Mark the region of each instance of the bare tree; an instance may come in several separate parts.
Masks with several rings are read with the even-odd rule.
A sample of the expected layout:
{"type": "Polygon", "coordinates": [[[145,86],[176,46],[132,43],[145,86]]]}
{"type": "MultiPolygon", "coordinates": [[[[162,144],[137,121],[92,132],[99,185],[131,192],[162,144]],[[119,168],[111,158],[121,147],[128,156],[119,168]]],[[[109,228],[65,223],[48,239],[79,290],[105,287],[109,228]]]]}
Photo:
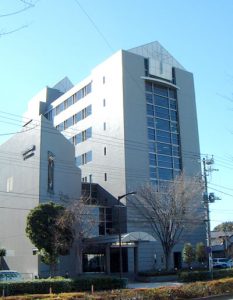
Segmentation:
{"type": "MultiPolygon", "coordinates": [[[[150,224],[152,230],[161,243],[165,258],[165,268],[168,269],[169,261],[172,250],[176,244],[180,241],[184,228],[188,229],[189,224],[190,225],[194,226],[192,221],[194,217],[193,214],[197,207],[200,206],[200,200],[202,188],[202,184],[200,178],[196,177],[191,178],[187,178],[182,174],[172,181],[163,186],[159,192],[152,184],[145,184],[140,188],[133,204],[144,218],[146,222],[150,224]]],[[[199,212],[200,222],[203,216],[199,212]]],[[[197,218],[196,214],[195,218],[197,218]]]]}
{"type": "Polygon", "coordinates": [[[66,222],[72,222],[75,236],[75,249],[77,257],[77,263],[76,268],[77,274],[82,274],[82,256],[85,245],[84,240],[92,236],[93,236],[93,232],[99,222],[96,218],[95,214],[96,206],[90,205],[90,197],[82,196],[81,198],[70,202],[66,209],[66,213],[60,218],[59,222],[63,224],[66,229],[66,222]]]}

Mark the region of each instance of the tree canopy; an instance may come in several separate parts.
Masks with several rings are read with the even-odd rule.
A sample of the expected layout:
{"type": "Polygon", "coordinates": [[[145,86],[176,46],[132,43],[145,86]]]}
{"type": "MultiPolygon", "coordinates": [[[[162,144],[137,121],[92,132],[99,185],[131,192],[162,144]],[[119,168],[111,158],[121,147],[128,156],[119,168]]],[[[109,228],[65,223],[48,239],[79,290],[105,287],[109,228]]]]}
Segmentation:
{"type": "Polygon", "coordinates": [[[58,205],[52,202],[47,203],[41,204],[31,210],[27,218],[26,233],[29,238],[34,245],[38,248],[42,257],[42,261],[53,266],[60,255],[68,255],[74,240],[73,221],[73,217],[72,213],[66,210],[64,206],[58,205]],[[63,221],[65,218],[66,222],[63,221]]]}
{"type": "Polygon", "coordinates": [[[228,232],[233,231],[233,221],[227,221],[229,222],[224,222],[216,226],[213,231],[221,231],[228,232]]]}

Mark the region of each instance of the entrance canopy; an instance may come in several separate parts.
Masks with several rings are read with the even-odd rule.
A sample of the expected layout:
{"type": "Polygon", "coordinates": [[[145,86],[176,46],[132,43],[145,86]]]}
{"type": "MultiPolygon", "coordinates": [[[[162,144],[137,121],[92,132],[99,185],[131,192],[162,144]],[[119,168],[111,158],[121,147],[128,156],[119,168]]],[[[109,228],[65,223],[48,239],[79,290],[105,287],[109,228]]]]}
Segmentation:
{"type": "MultiPolygon", "coordinates": [[[[155,242],[156,240],[153,236],[145,232],[131,232],[129,233],[125,233],[121,235],[121,240],[123,244],[130,244],[140,242],[155,242]]],[[[109,235],[105,236],[100,236],[87,239],[84,241],[88,244],[90,243],[97,244],[106,244],[119,245],[119,235],[109,235]]]]}

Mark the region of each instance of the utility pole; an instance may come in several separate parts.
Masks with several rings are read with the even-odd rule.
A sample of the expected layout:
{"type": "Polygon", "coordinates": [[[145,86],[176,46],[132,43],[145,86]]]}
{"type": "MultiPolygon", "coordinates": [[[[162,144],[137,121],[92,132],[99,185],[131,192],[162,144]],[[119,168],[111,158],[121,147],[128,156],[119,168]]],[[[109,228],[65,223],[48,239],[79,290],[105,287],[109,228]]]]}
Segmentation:
{"type": "Polygon", "coordinates": [[[211,167],[214,163],[214,161],[213,157],[209,160],[207,156],[205,159],[204,157],[202,161],[203,163],[203,167],[204,187],[204,192],[203,199],[204,205],[206,209],[206,220],[205,218],[206,226],[207,248],[208,258],[208,266],[211,277],[213,280],[213,262],[212,257],[211,238],[210,219],[209,203],[211,203],[220,198],[215,197],[214,193],[208,193],[208,187],[207,176],[213,171],[218,171],[218,170],[211,167]]]}

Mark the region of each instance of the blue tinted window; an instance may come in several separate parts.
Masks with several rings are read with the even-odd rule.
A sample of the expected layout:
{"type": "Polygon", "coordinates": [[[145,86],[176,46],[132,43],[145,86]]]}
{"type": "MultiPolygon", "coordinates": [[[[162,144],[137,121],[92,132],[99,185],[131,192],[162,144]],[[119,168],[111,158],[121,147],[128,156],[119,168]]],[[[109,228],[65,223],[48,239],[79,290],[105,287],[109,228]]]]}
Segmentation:
{"type": "Polygon", "coordinates": [[[86,153],[86,161],[87,163],[91,161],[92,161],[92,151],[90,151],[86,153]]]}
{"type": "Polygon", "coordinates": [[[64,126],[65,129],[73,125],[73,116],[68,119],[66,121],[65,119],[64,126]]]}
{"type": "Polygon", "coordinates": [[[170,131],[170,122],[166,120],[156,118],[156,128],[158,129],[167,130],[165,131],[170,131]]]}
{"type": "Polygon", "coordinates": [[[155,140],[155,130],[150,128],[148,128],[148,139],[153,140],[155,140]]]}
{"type": "Polygon", "coordinates": [[[76,166],[80,167],[79,166],[81,165],[82,159],[81,161],[81,156],[77,156],[79,157],[76,157],[75,161],[76,159],[76,166]]]}
{"type": "Polygon", "coordinates": [[[151,116],[154,116],[154,106],[150,104],[147,104],[147,114],[151,116]]]}
{"type": "Polygon", "coordinates": [[[176,110],[177,110],[177,104],[176,100],[171,100],[170,98],[170,108],[176,110]]]}
{"type": "Polygon", "coordinates": [[[146,82],[145,86],[146,90],[147,91],[152,92],[152,83],[150,82],[146,82]]]}
{"type": "Polygon", "coordinates": [[[170,132],[158,130],[156,131],[157,141],[162,142],[171,143],[171,137],[170,132]]]}
{"type": "Polygon", "coordinates": [[[176,90],[174,89],[169,89],[169,97],[175,99],[176,99],[176,90]]]}
{"type": "Polygon", "coordinates": [[[150,127],[154,127],[155,125],[154,120],[155,119],[151,117],[147,117],[147,125],[150,127]]]}
{"type": "Polygon", "coordinates": [[[87,129],[86,132],[86,139],[93,137],[92,136],[92,127],[91,127],[87,129]]]}
{"type": "Polygon", "coordinates": [[[156,179],[157,177],[157,172],[156,168],[152,167],[150,167],[150,178],[152,178],[156,179]]]}
{"type": "Polygon", "coordinates": [[[177,169],[181,169],[181,162],[179,158],[174,157],[173,159],[174,163],[174,168],[177,169]]]}
{"type": "Polygon", "coordinates": [[[180,156],[180,153],[179,146],[172,146],[173,154],[173,156],[180,156]]]}
{"type": "Polygon", "coordinates": [[[149,164],[155,166],[156,164],[156,155],[152,153],[149,153],[149,164]]]}
{"type": "Polygon", "coordinates": [[[88,107],[87,105],[86,112],[86,116],[88,116],[92,114],[92,107],[90,104],[88,107]]]}
{"type": "Polygon", "coordinates": [[[171,156],[159,155],[158,156],[158,165],[159,167],[172,168],[173,166],[172,162],[172,158],[171,156]]]}
{"type": "Polygon", "coordinates": [[[171,122],[171,132],[178,133],[178,123],[176,122],[171,122]]]}
{"type": "Polygon", "coordinates": [[[157,143],[157,150],[158,154],[171,155],[172,155],[172,150],[171,145],[163,143],[157,143]]]}
{"type": "Polygon", "coordinates": [[[172,180],[173,178],[173,173],[172,169],[158,168],[159,179],[162,180],[172,180]]]}
{"type": "Polygon", "coordinates": [[[168,89],[165,87],[154,86],[154,93],[158,95],[166,96],[167,98],[168,94],[168,89]]]}
{"type": "Polygon", "coordinates": [[[168,98],[163,97],[155,95],[155,105],[156,105],[168,108],[169,106],[168,98]]]}
{"type": "Polygon", "coordinates": [[[161,107],[157,106],[155,106],[155,116],[158,117],[166,119],[169,119],[169,110],[166,108],[161,107]]]}
{"type": "Polygon", "coordinates": [[[75,138],[75,145],[82,142],[82,133],[80,133],[76,135],[75,138]]]}
{"type": "Polygon", "coordinates": [[[149,142],[149,150],[150,152],[154,152],[155,154],[156,151],[155,142],[149,142]]]}
{"type": "Polygon", "coordinates": [[[174,134],[173,132],[172,137],[172,144],[180,145],[179,144],[179,135],[178,134],[174,134]]]}
{"type": "Polygon", "coordinates": [[[76,123],[82,120],[82,115],[81,111],[76,114],[75,115],[75,123],[76,123]]]}
{"type": "Polygon", "coordinates": [[[173,121],[177,121],[177,112],[173,110],[170,110],[171,120],[173,121]]]}
{"type": "Polygon", "coordinates": [[[149,103],[153,104],[153,98],[152,94],[147,93],[146,95],[146,99],[147,103],[149,103]]]}

